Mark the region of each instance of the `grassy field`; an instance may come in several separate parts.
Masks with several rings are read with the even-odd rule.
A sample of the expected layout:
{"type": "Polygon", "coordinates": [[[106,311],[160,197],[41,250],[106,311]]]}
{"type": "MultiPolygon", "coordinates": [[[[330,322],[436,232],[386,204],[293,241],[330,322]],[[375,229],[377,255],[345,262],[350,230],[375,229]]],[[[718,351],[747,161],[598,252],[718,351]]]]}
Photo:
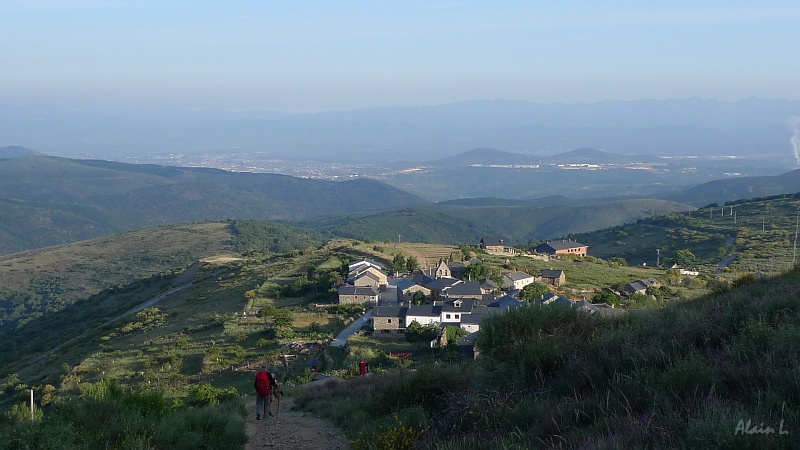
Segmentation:
{"type": "Polygon", "coordinates": [[[657,260],[656,248],[660,250],[660,262],[668,266],[679,260],[678,250],[689,251],[696,258],[687,264],[712,273],[722,261],[730,261],[724,271],[731,279],[746,273],[779,274],[791,269],[796,260],[795,249],[795,232],[800,201],[795,195],[782,195],[760,199],[747,199],[723,205],[708,206],[689,213],[677,213],[643,219],[631,224],[575,235],[574,238],[590,246],[590,254],[606,259],[613,257],[622,257],[633,265],[655,265],[657,260]]]}

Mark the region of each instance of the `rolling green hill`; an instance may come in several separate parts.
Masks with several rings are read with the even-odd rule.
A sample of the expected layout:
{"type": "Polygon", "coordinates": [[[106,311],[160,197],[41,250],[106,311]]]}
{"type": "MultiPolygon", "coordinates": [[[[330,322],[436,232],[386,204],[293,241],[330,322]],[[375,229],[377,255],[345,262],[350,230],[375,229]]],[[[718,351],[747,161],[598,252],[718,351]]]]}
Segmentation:
{"type": "Polygon", "coordinates": [[[406,208],[402,210],[347,215],[315,219],[301,223],[302,226],[323,230],[334,235],[362,239],[367,238],[380,241],[396,241],[399,234],[403,240],[451,244],[479,242],[484,236],[503,236],[513,245],[526,245],[531,239],[540,240],[628,223],[648,216],[688,210],[686,206],[659,200],[622,200],[589,204],[584,201],[564,200],[563,204],[557,204],[558,196],[538,201],[528,201],[521,203],[490,199],[476,200],[474,204],[467,200],[433,206],[406,208]],[[540,204],[546,206],[527,206],[531,204],[540,204]]]}
{"type": "Polygon", "coordinates": [[[418,197],[373,180],[363,179],[340,182],[299,178],[271,174],[237,173],[213,169],[185,168],[128,164],[95,160],[79,160],[42,156],[0,159],[0,254],[77,241],[135,229],[195,221],[246,218],[277,220],[300,220],[329,214],[397,208],[428,203],[418,197]]]}
{"type": "Polygon", "coordinates": [[[602,258],[621,257],[633,264],[656,264],[658,255],[656,249],[660,250],[661,265],[671,265],[676,262],[685,267],[700,266],[713,267],[725,260],[727,269],[736,272],[756,272],[779,273],[789,269],[795,260],[794,246],[797,214],[800,209],[800,194],[787,194],[770,197],[740,200],[722,205],[708,206],[689,213],[676,213],[641,219],[634,223],[591,232],[574,234],[569,236],[589,245],[589,254],[602,258]],[[692,253],[681,258],[678,252],[682,250],[692,253]]]}
{"type": "Polygon", "coordinates": [[[320,245],[323,241],[322,235],[312,230],[302,230],[286,225],[266,221],[243,220],[226,222],[209,222],[174,225],[135,231],[52,247],[0,256],[0,331],[33,321],[47,314],[61,310],[78,300],[87,298],[103,290],[126,285],[135,281],[161,277],[183,271],[200,259],[222,256],[238,256],[243,253],[261,253],[282,252],[320,245]]]}
{"type": "Polygon", "coordinates": [[[30,149],[19,146],[8,146],[4,147],[0,147],[0,159],[6,159],[24,157],[31,156],[40,155],[40,153],[30,149]]]}
{"type": "Polygon", "coordinates": [[[750,198],[759,198],[796,192],[800,191],[800,170],[795,170],[780,175],[770,176],[737,177],[712,181],[658,197],[699,207],[707,204],[727,202],[750,198]]]}

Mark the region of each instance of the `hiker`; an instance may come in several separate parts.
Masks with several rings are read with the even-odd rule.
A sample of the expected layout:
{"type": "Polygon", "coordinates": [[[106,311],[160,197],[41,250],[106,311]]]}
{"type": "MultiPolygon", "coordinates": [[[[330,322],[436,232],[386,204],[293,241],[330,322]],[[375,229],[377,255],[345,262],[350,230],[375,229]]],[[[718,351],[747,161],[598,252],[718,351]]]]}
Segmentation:
{"type": "Polygon", "coordinates": [[[274,376],[267,371],[267,366],[262,364],[261,371],[257,372],[254,384],[257,393],[256,404],[257,420],[261,420],[262,416],[266,419],[267,415],[272,416],[272,414],[270,410],[272,399],[273,384],[274,376]]]}
{"type": "Polygon", "coordinates": [[[359,371],[361,376],[363,376],[369,373],[368,363],[366,359],[362,359],[362,360],[359,365],[359,371]]]}

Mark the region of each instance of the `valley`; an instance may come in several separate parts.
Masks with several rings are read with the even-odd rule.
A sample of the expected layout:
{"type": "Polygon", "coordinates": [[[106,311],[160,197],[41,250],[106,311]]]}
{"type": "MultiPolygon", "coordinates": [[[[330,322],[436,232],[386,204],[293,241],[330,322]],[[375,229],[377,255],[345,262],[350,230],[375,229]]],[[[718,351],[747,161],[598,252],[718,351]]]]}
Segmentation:
{"type": "MultiPolygon", "coordinates": [[[[332,419],[355,449],[377,442],[410,442],[416,446],[447,442],[491,442],[495,445],[532,445],[533,441],[554,443],[561,436],[576,444],[590,438],[599,422],[614,424],[605,439],[639,445],[671,446],[703,441],[705,432],[724,440],[724,428],[705,418],[696,429],[679,425],[676,398],[685,398],[692,386],[724,402],[743,394],[739,383],[755,383],[749,358],[736,343],[762,332],[778,343],[791,339],[796,308],[779,294],[792,292],[796,276],[791,252],[798,200],[793,193],[695,206],[650,199],[575,199],[559,196],[531,199],[471,198],[319,217],[289,223],[249,218],[169,224],[0,256],[0,389],[1,427],[19,437],[25,401],[33,389],[42,423],[73,445],[89,436],[63,427],[63,413],[101,401],[110,409],[135,404],[138,393],[151,392],[165,419],[179,421],[196,411],[225,415],[232,443],[256,439],[246,410],[255,368],[265,362],[277,373],[297,410],[332,419]],[[465,358],[463,348],[447,338],[433,346],[413,336],[386,339],[372,330],[377,326],[370,321],[341,347],[330,345],[337,334],[367,312],[365,306],[342,304],[336,292],[347,276],[347,263],[366,258],[387,267],[412,259],[424,269],[445,261],[469,266],[496,282],[511,274],[564,273],[563,283],[536,286],[553,297],[541,305],[521,292],[491,292],[486,302],[508,293],[522,300],[520,306],[484,319],[476,336],[480,359],[465,358]],[[577,420],[559,415],[560,422],[573,424],[567,433],[536,424],[520,435],[509,434],[507,425],[542,419],[540,407],[563,408],[568,385],[581,390],[574,402],[589,411],[598,400],[597,388],[614,393],[618,405],[577,420]],[[549,257],[532,253],[538,244],[559,237],[588,244],[588,256],[549,257]],[[625,426],[646,412],[668,433],[642,434],[625,426]],[[486,236],[505,236],[516,251],[497,254],[478,248],[486,236]],[[758,291],[767,293],[764,301],[741,312],[713,313],[736,303],[758,291]],[[634,357],[643,371],[637,372],[614,355],[623,353],[618,340],[636,342],[634,357]],[[721,361],[709,359],[715,350],[702,346],[695,333],[718,340],[729,356],[721,361]],[[687,350],[687,354],[651,341],[638,330],[648,329],[687,350]],[[362,393],[343,410],[329,407],[344,390],[362,393]],[[625,384],[620,374],[657,387],[645,392],[625,384]],[[407,382],[423,393],[404,400],[396,395],[407,382]],[[372,377],[358,377],[358,361],[368,360],[372,377]],[[645,281],[646,290],[625,294],[625,289],[645,281]],[[308,383],[322,379],[334,380],[324,389],[308,383]],[[369,411],[369,418],[354,424],[347,414],[361,417],[369,411]],[[540,403],[530,403],[523,392],[534,392],[540,403]],[[602,306],[615,314],[586,313],[602,306]],[[769,317],[761,326],[753,317],[769,317]],[[586,378],[581,371],[603,374],[586,378]],[[776,307],[786,315],[773,316],[776,307]]],[[[144,426],[97,437],[100,442],[130,441],[175,446],[174,435],[156,426],[144,426]]],[[[122,165],[111,170],[150,174],[135,183],[149,183],[174,169],[122,165]]],[[[723,414],[726,425],[735,411],[715,402],[712,409],[690,395],[693,414],[723,414]]],[[[736,403],[773,419],[775,404],[757,406],[748,395],[736,403]]],[[[72,195],[89,188],[80,181],[58,195],[72,195]]],[[[786,189],[776,178],[765,177],[761,186],[786,189]]],[[[765,368],[772,377],[784,369],[779,363],[765,368]]],[[[402,265],[397,274],[407,279],[416,273],[402,265]]],[[[791,399],[794,394],[786,389],[772,392],[791,399]]],[[[81,164],[91,172],[103,162],[81,164]]]]}

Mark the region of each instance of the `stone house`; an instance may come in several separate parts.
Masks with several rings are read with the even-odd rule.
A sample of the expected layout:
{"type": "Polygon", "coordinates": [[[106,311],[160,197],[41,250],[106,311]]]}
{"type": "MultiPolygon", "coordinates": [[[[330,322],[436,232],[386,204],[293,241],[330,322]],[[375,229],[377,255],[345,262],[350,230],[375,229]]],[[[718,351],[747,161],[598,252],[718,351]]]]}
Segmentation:
{"type": "Polygon", "coordinates": [[[566,280],[565,272],[561,270],[543,269],[541,273],[541,281],[548,284],[558,287],[564,284],[566,280]]]}
{"type": "Polygon", "coordinates": [[[479,246],[488,253],[495,254],[514,254],[516,250],[512,247],[507,247],[504,239],[499,237],[485,237],[481,239],[479,246]]]}
{"type": "Polygon", "coordinates": [[[339,304],[354,304],[377,305],[379,296],[378,290],[371,286],[361,286],[343,285],[339,287],[338,294],[338,298],[339,304]]]}
{"type": "Polygon", "coordinates": [[[535,250],[536,252],[545,254],[558,255],[570,254],[582,257],[588,256],[588,246],[572,240],[557,240],[555,241],[548,241],[537,246],[535,250]]]}
{"type": "Polygon", "coordinates": [[[413,298],[416,292],[422,292],[426,298],[431,298],[431,290],[408,279],[400,279],[395,284],[397,288],[397,302],[406,303],[413,301],[413,298]]]}
{"type": "Polygon", "coordinates": [[[370,266],[363,266],[349,273],[347,282],[357,286],[373,286],[379,288],[388,284],[388,279],[387,275],[377,268],[370,266]]]}
{"type": "Polygon", "coordinates": [[[372,309],[372,324],[375,335],[381,337],[404,335],[407,326],[406,319],[408,308],[403,306],[378,306],[372,309]]]}

